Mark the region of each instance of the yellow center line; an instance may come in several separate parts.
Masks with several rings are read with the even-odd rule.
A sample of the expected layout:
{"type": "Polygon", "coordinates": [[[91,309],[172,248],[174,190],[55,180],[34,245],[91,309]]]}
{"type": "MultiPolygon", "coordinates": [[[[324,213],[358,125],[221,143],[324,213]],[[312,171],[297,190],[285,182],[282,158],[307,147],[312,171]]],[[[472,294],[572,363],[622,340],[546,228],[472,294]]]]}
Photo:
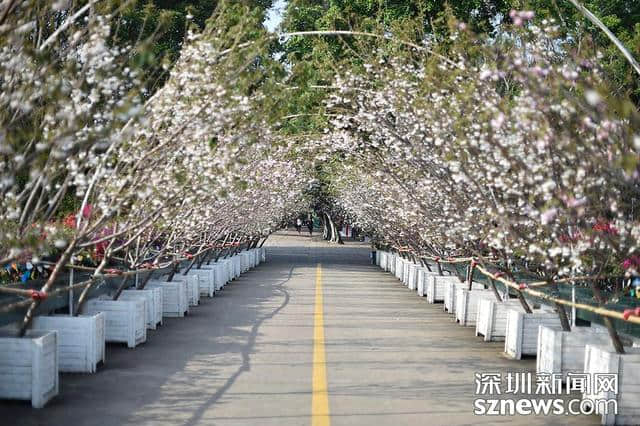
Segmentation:
{"type": "Polygon", "coordinates": [[[325,341],[324,330],[323,305],[322,274],[321,264],[318,264],[316,271],[315,296],[314,327],[313,344],[313,362],[312,385],[312,426],[330,426],[328,391],[326,367],[325,341]]]}

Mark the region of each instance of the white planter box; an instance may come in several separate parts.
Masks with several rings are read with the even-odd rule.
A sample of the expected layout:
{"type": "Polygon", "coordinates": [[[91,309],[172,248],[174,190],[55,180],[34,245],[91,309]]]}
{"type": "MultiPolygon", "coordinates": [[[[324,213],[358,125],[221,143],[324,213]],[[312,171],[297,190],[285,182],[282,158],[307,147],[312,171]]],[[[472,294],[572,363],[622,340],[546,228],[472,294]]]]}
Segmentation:
{"type": "Polygon", "coordinates": [[[226,283],[228,279],[228,261],[224,260],[217,260],[219,261],[209,265],[202,265],[202,269],[206,270],[211,271],[211,277],[213,280],[214,286],[214,290],[218,291],[222,289],[226,283]]]}
{"type": "Polygon", "coordinates": [[[240,256],[236,255],[231,258],[231,259],[233,267],[233,279],[240,277],[241,273],[241,260],[240,256]]]}
{"type": "Polygon", "coordinates": [[[391,274],[395,276],[395,272],[397,261],[397,257],[395,254],[391,254],[388,259],[388,262],[386,271],[391,273],[391,274]]]}
{"type": "Polygon", "coordinates": [[[425,267],[419,267],[418,270],[418,276],[416,286],[418,296],[422,297],[426,296],[427,292],[427,281],[431,275],[437,275],[437,274],[429,270],[425,267]]]}
{"type": "Polygon", "coordinates": [[[411,263],[410,261],[406,260],[403,263],[403,269],[402,276],[401,280],[405,286],[408,286],[409,282],[409,271],[411,263]]]}
{"type": "Polygon", "coordinates": [[[395,256],[395,263],[394,270],[395,276],[398,280],[402,280],[404,272],[404,259],[399,256],[395,256]]]}
{"type": "MultiPolygon", "coordinates": [[[[58,361],[58,339],[56,331],[29,330],[24,338],[10,336],[5,331],[0,336],[0,398],[9,399],[30,400],[33,408],[42,408],[50,399],[58,394],[59,386],[58,361]]],[[[12,423],[11,419],[5,419],[8,423],[12,423]]]]}
{"type": "Polygon", "coordinates": [[[181,281],[187,283],[187,298],[189,306],[197,306],[200,301],[200,286],[199,282],[200,280],[198,275],[180,275],[176,274],[173,279],[173,281],[181,281]]]}
{"type": "MultiPolygon", "coordinates": [[[[444,276],[444,302],[443,309],[450,314],[454,314],[456,307],[456,293],[459,288],[468,288],[468,284],[462,282],[455,276],[444,276]]],[[[485,289],[483,285],[474,282],[472,285],[472,289],[478,289],[480,290],[485,289]]]]}
{"type": "Polygon", "coordinates": [[[533,313],[528,314],[520,310],[509,309],[507,315],[507,322],[505,334],[505,352],[510,356],[516,359],[520,359],[524,355],[536,355],[538,343],[538,330],[539,326],[546,326],[552,328],[561,329],[560,321],[557,313],[541,310],[533,310],[533,313]]]}
{"type": "Polygon", "coordinates": [[[425,285],[424,293],[429,303],[443,302],[445,298],[445,290],[448,285],[460,283],[459,279],[454,276],[440,276],[436,273],[427,271],[425,274],[424,287],[425,285]]]}
{"type": "Polygon", "coordinates": [[[259,249],[255,248],[251,250],[252,255],[252,263],[251,267],[254,268],[258,266],[260,262],[260,256],[259,249]]]}
{"type": "Polygon", "coordinates": [[[216,289],[215,280],[215,272],[212,265],[206,265],[202,264],[200,269],[193,268],[189,271],[188,275],[198,275],[199,279],[199,285],[200,295],[204,295],[212,298],[215,294],[216,289]]]}
{"type": "Polygon", "coordinates": [[[491,297],[495,299],[493,291],[489,290],[484,290],[475,289],[471,291],[466,288],[458,288],[456,296],[456,305],[455,316],[458,323],[463,326],[475,326],[477,317],[478,308],[478,304],[480,300],[491,297]]]}
{"type": "Polygon", "coordinates": [[[219,261],[220,264],[221,262],[224,266],[225,285],[233,280],[234,276],[234,270],[233,261],[230,259],[224,259],[219,261]]]}
{"type": "Polygon", "coordinates": [[[124,290],[119,297],[118,300],[129,300],[144,299],[146,302],[146,313],[145,320],[148,328],[155,330],[158,324],[162,324],[162,290],[159,288],[146,288],[143,290],[124,290]]]}
{"type": "Polygon", "coordinates": [[[227,261],[220,260],[214,264],[215,279],[216,291],[222,289],[226,284],[229,280],[229,262],[227,261]]]}
{"type": "Polygon", "coordinates": [[[228,279],[229,274],[228,269],[230,265],[230,261],[224,261],[220,260],[215,263],[210,265],[206,265],[206,268],[211,270],[213,274],[215,286],[215,290],[218,291],[222,289],[226,283],[228,279]]]}
{"type": "Polygon", "coordinates": [[[241,272],[244,273],[249,271],[252,267],[252,257],[253,257],[252,253],[245,251],[240,254],[241,260],[241,272]]]}
{"type": "MultiPolygon", "coordinates": [[[[625,347],[625,354],[618,354],[608,345],[587,344],[585,347],[584,370],[592,379],[595,374],[613,374],[617,376],[618,384],[617,393],[599,389],[597,393],[593,385],[593,378],[591,389],[583,394],[583,399],[594,402],[600,400],[613,400],[617,401],[618,414],[604,412],[602,405],[595,403],[596,413],[602,416],[601,421],[603,425],[640,425],[640,366],[640,347],[625,347]]],[[[610,412],[613,405],[608,404],[610,412]]]]}
{"type": "Polygon", "coordinates": [[[566,377],[567,373],[584,373],[585,349],[586,345],[589,344],[608,346],[613,350],[610,338],[606,328],[597,326],[595,327],[574,327],[570,332],[544,326],[539,326],[538,346],[536,364],[536,373],[561,374],[564,381],[566,377]]]}
{"type": "Polygon", "coordinates": [[[247,250],[248,258],[249,259],[248,264],[248,268],[249,270],[253,269],[256,265],[256,253],[255,249],[249,249],[251,250],[247,250]]]}
{"type": "Polygon", "coordinates": [[[381,269],[386,271],[387,269],[387,263],[389,255],[389,253],[385,251],[380,251],[379,254],[378,259],[379,257],[379,265],[378,265],[381,269]]]}
{"type": "Polygon", "coordinates": [[[410,290],[415,291],[417,290],[418,271],[420,267],[416,264],[412,263],[409,266],[408,284],[407,285],[410,290]]]}
{"type": "Polygon", "coordinates": [[[149,280],[145,287],[146,288],[160,288],[162,291],[162,302],[163,300],[162,315],[165,317],[183,317],[188,311],[188,294],[187,283],[183,281],[176,281],[166,282],[153,280],[149,280]]]}
{"type": "Polygon", "coordinates": [[[261,255],[261,262],[266,262],[266,249],[265,247],[261,247],[260,249],[261,255]]]}
{"type": "Polygon", "coordinates": [[[58,340],[58,366],[60,372],[91,373],[96,372],[97,364],[105,361],[105,314],[100,312],[92,315],[81,315],[76,317],[64,315],[46,316],[37,316],[32,323],[32,330],[49,331],[56,331],[58,340]]]}
{"type": "Polygon", "coordinates": [[[146,341],[147,334],[146,319],[146,301],[141,299],[139,300],[121,300],[91,299],[84,304],[83,309],[83,313],[88,314],[94,314],[100,312],[104,312],[105,316],[105,340],[108,342],[121,342],[126,343],[129,348],[134,348],[138,345],[146,341]]]}
{"type": "Polygon", "coordinates": [[[523,309],[517,299],[511,299],[507,301],[499,301],[494,297],[482,298],[478,304],[475,335],[478,336],[482,335],[485,341],[504,341],[506,334],[507,317],[509,310],[518,310],[523,312],[523,309]]]}

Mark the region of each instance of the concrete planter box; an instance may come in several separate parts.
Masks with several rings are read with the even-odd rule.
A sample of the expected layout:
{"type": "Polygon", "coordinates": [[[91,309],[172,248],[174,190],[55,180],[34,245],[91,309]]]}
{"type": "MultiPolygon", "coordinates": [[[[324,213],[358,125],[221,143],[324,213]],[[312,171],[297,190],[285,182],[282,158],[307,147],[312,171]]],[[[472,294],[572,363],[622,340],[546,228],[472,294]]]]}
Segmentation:
{"type": "Polygon", "coordinates": [[[265,247],[261,247],[260,249],[261,257],[260,255],[261,263],[266,261],[266,249],[265,247]]]}
{"type": "Polygon", "coordinates": [[[96,373],[97,363],[105,361],[105,329],[106,325],[105,314],[100,312],[92,315],[83,315],[75,317],[63,315],[47,316],[39,316],[33,319],[32,330],[49,331],[56,331],[58,340],[58,366],[60,372],[87,373],[96,373]]]}
{"type": "Polygon", "coordinates": [[[199,285],[200,295],[211,297],[215,295],[216,288],[215,283],[215,272],[212,265],[205,265],[203,264],[200,269],[193,268],[189,271],[188,275],[197,275],[199,278],[199,285]]]}
{"type": "Polygon", "coordinates": [[[561,374],[564,381],[568,373],[584,373],[585,349],[587,344],[609,346],[613,350],[608,332],[605,327],[575,327],[570,331],[565,331],[540,325],[539,330],[536,369],[537,373],[561,374]]]}
{"type": "Polygon", "coordinates": [[[183,281],[179,281],[165,282],[153,280],[149,280],[145,288],[160,288],[162,292],[162,313],[163,317],[183,317],[188,311],[188,296],[187,283],[183,281]]]}
{"type": "Polygon", "coordinates": [[[506,334],[507,317],[509,310],[518,310],[523,312],[520,302],[516,299],[512,299],[504,302],[496,300],[495,296],[481,299],[478,304],[476,324],[476,336],[483,336],[484,341],[504,341],[506,334]]]}
{"type": "MultiPolygon", "coordinates": [[[[599,389],[597,393],[592,384],[590,391],[583,393],[583,399],[594,402],[600,400],[613,400],[617,401],[618,414],[606,413],[600,404],[595,404],[597,414],[601,415],[601,425],[640,425],[640,373],[640,347],[625,347],[625,354],[618,354],[608,345],[587,344],[585,348],[584,365],[584,372],[593,378],[595,374],[615,374],[618,378],[618,392],[616,393],[599,389]]],[[[608,404],[609,411],[613,411],[611,404],[608,404]]]]}
{"type": "Polygon", "coordinates": [[[104,312],[106,320],[105,333],[105,340],[108,342],[121,342],[126,343],[129,348],[134,348],[138,345],[146,341],[147,334],[146,320],[146,301],[141,299],[139,300],[117,300],[93,299],[86,302],[83,308],[83,313],[88,314],[94,314],[100,312],[104,312]]]}
{"type": "MultiPolygon", "coordinates": [[[[7,399],[30,400],[33,408],[42,408],[50,399],[58,394],[59,388],[58,357],[58,337],[56,331],[30,330],[24,338],[10,336],[5,332],[0,332],[0,398],[7,399]]],[[[4,419],[11,425],[11,419],[4,419]]]]}
{"type": "MultiPolygon", "coordinates": [[[[469,284],[461,282],[456,276],[444,276],[445,280],[444,281],[444,302],[443,309],[450,314],[454,314],[456,307],[456,293],[458,288],[462,288],[467,289],[469,284]]],[[[472,285],[472,289],[476,289],[480,290],[484,289],[484,286],[480,284],[474,282],[472,285]]]]}
{"type": "Polygon", "coordinates": [[[395,254],[391,254],[388,259],[387,269],[386,270],[395,276],[395,273],[397,261],[397,257],[395,254]]]}
{"type": "Polygon", "coordinates": [[[520,359],[524,355],[536,355],[538,344],[538,330],[539,326],[545,326],[560,330],[561,326],[559,318],[557,313],[544,310],[535,310],[530,314],[522,312],[521,310],[509,309],[507,315],[507,322],[505,334],[505,353],[510,356],[516,359],[520,359]]]}
{"type": "Polygon", "coordinates": [[[444,302],[446,289],[448,285],[460,283],[459,279],[457,277],[447,276],[440,276],[433,272],[427,272],[425,275],[425,283],[424,295],[426,296],[429,303],[444,302]]]}
{"type": "Polygon", "coordinates": [[[187,286],[187,298],[189,306],[197,306],[200,301],[200,280],[198,275],[175,275],[173,281],[179,281],[186,282],[187,286]]]}
{"type": "Polygon", "coordinates": [[[466,288],[457,288],[455,316],[458,323],[463,326],[475,326],[476,324],[478,309],[478,305],[479,301],[490,297],[495,298],[492,290],[483,290],[475,289],[470,291],[466,288]]]}
{"type": "Polygon", "coordinates": [[[129,300],[144,299],[146,302],[146,314],[145,319],[148,329],[156,329],[157,325],[162,323],[162,308],[163,304],[162,299],[162,290],[159,288],[146,288],[143,290],[124,290],[119,297],[118,300],[129,300]]]}

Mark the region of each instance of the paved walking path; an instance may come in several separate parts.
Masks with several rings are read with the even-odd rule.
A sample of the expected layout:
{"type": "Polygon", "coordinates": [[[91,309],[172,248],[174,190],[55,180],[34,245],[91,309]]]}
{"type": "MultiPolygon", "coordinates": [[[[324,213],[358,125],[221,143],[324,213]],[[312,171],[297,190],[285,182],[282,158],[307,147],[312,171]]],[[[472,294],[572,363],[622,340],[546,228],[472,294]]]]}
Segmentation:
{"type": "Polygon", "coordinates": [[[147,342],[133,350],[117,345],[107,346],[107,363],[94,375],[62,374],[60,394],[43,409],[34,411],[27,402],[0,402],[0,424],[23,425],[312,425],[312,410],[317,425],[375,425],[550,424],[598,424],[598,417],[483,417],[473,416],[474,372],[535,371],[535,360],[513,361],[502,356],[502,343],[485,343],[475,337],[472,329],[454,325],[440,305],[432,305],[408,291],[395,278],[370,265],[368,246],[359,244],[333,245],[295,233],[275,235],[268,242],[268,261],[230,284],[215,299],[205,299],[185,319],[165,319],[165,325],[149,333],[147,342]],[[316,279],[320,262],[323,305],[316,305],[316,279]],[[324,415],[323,394],[328,396],[329,416],[324,415]],[[315,357],[322,348],[327,360],[315,357]],[[325,370],[328,389],[321,385],[325,370]],[[324,346],[319,333],[324,332],[324,346]]]}

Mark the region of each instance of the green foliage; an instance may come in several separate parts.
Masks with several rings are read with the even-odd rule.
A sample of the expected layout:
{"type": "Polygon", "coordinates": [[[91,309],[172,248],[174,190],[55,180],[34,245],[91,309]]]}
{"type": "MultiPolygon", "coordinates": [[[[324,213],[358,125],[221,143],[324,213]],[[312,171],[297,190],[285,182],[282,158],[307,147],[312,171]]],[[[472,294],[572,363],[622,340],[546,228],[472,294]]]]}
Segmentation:
{"type": "MultiPolygon", "coordinates": [[[[152,93],[165,82],[168,76],[168,72],[179,56],[181,47],[189,24],[193,24],[200,29],[204,29],[208,20],[221,2],[214,0],[151,0],[145,1],[139,0],[130,2],[115,23],[116,29],[116,42],[125,45],[138,45],[137,54],[133,59],[135,64],[142,67],[147,75],[153,77],[148,79],[147,89],[152,93]],[[191,15],[191,20],[187,19],[187,15],[191,15]]],[[[237,5],[245,5],[262,13],[272,5],[273,0],[243,0],[233,2],[237,5]]]]}

